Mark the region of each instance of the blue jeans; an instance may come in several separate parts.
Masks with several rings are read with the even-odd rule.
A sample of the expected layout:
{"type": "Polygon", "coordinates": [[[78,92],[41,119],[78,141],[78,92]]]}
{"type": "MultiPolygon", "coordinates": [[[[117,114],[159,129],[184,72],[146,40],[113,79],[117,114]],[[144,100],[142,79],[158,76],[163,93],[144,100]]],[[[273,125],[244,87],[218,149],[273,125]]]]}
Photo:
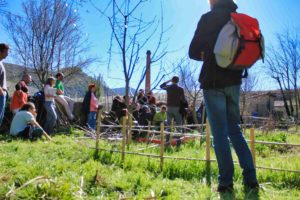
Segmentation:
{"type": "Polygon", "coordinates": [[[44,126],[44,130],[49,134],[52,134],[54,130],[54,126],[56,125],[57,118],[57,114],[56,114],[54,102],[50,101],[45,101],[44,104],[44,106],[47,112],[46,119],[44,126]]]}
{"type": "Polygon", "coordinates": [[[6,95],[2,95],[4,96],[0,96],[0,127],[2,124],[5,112],[6,97],[6,95]]]}
{"type": "Polygon", "coordinates": [[[96,120],[97,112],[89,112],[88,117],[88,122],[87,120],[88,126],[94,130],[96,130],[96,120]]]}
{"type": "Polygon", "coordinates": [[[240,111],[239,107],[240,87],[239,85],[237,86],[232,86],[219,89],[212,89],[204,90],[204,98],[208,119],[210,124],[213,137],[213,142],[219,169],[219,184],[223,186],[227,186],[233,183],[234,167],[230,146],[229,138],[238,157],[240,165],[243,171],[244,184],[250,184],[257,181],[256,174],[252,156],[249,148],[242,133],[240,126],[240,111]]]}

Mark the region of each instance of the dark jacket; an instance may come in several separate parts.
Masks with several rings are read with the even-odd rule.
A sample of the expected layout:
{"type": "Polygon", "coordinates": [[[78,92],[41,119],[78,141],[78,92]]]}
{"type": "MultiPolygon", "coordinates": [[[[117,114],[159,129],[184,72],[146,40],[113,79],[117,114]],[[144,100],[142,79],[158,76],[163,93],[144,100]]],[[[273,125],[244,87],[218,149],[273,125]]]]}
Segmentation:
{"type": "Polygon", "coordinates": [[[230,19],[230,13],[236,11],[237,5],[231,0],[222,0],[214,6],[212,10],[202,16],[199,22],[190,46],[189,51],[189,58],[200,61],[202,60],[201,56],[201,52],[205,53],[204,54],[203,64],[200,75],[199,80],[202,89],[208,89],[221,88],[234,85],[240,85],[243,71],[239,70],[224,69],[218,66],[213,52],[216,41],[219,33],[223,27],[230,19]]]}
{"type": "Polygon", "coordinates": [[[83,112],[87,115],[88,115],[90,111],[90,107],[91,93],[92,95],[91,91],[88,91],[85,96],[83,101],[82,108],[83,112]]]}
{"type": "Polygon", "coordinates": [[[167,106],[170,107],[179,107],[181,106],[181,102],[185,101],[184,90],[176,84],[167,85],[167,82],[166,82],[161,85],[160,84],[160,88],[166,90],[167,92],[167,106]]]}
{"type": "Polygon", "coordinates": [[[115,98],[113,101],[111,109],[112,112],[114,112],[119,120],[124,116],[126,116],[126,112],[123,110],[127,108],[126,104],[115,98]]]}

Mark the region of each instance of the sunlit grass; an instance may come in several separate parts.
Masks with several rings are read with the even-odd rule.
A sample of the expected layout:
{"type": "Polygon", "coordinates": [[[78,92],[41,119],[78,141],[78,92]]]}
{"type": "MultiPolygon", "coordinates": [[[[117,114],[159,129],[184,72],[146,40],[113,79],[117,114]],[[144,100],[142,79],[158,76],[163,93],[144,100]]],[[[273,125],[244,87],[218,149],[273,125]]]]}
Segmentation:
{"type": "MultiPolygon", "coordinates": [[[[3,199],[12,186],[19,187],[29,180],[39,176],[45,176],[49,179],[40,182],[31,184],[15,193],[15,199],[38,199],[42,197],[46,199],[79,199],[80,180],[83,176],[83,199],[108,199],[131,198],[143,199],[153,195],[158,199],[258,199],[243,191],[241,170],[239,166],[235,166],[235,192],[234,197],[230,196],[221,197],[215,191],[217,184],[217,168],[216,163],[211,163],[211,187],[207,183],[205,162],[176,160],[165,159],[164,170],[160,171],[159,159],[126,154],[124,166],[121,162],[121,154],[100,151],[98,160],[94,160],[94,150],[87,147],[95,147],[95,141],[76,139],[81,133],[74,130],[71,136],[60,135],[53,138],[53,142],[48,142],[41,140],[34,142],[15,140],[0,140],[0,199],[3,199]]],[[[300,179],[299,174],[282,172],[274,172],[267,170],[258,170],[258,177],[262,187],[259,194],[260,199],[297,199],[300,195],[300,179]]],[[[262,166],[299,170],[299,149],[282,152],[275,148],[268,147],[264,156],[257,148],[257,165],[262,166]]],[[[189,142],[178,149],[172,148],[166,150],[164,155],[179,157],[205,158],[205,142],[200,147],[200,140],[189,142]]],[[[120,143],[109,143],[102,140],[99,148],[112,149],[121,149],[120,143]]],[[[129,151],[135,151],[148,145],[134,142],[130,147],[129,151]]],[[[159,148],[151,148],[140,152],[159,155],[159,148]]],[[[294,140],[299,139],[293,135],[287,134],[287,142],[291,136],[294,140]]],[[[212,160],[215,157],[212,149],[212,160]]],[[[261,136],[261,140],[266,139],[261,136]]]]}

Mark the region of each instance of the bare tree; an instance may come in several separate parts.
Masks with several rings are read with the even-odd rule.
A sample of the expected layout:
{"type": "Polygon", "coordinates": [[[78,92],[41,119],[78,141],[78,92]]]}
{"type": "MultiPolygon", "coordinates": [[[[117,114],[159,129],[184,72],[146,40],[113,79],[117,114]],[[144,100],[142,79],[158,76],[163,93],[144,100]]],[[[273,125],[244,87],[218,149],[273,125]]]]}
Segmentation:
{"type": "Polygon", "coordinates": [[[266,62],[268,73],[277,83],[280,89],[284,103],[287,115],[290,117],[294,117],[298,118],[299,107],[300,103],[300,98],[298,88],[299,77],[300,61],[300,39],[297,33],[294,34],[287,30],[285,33],[277,35],[277,45],[270,48],[269,53],[266,58],[266,62]]]}
{"type": "Polygon", "coordinates": [[[37,76],[40,82],[39,85],[44,84],[48,76],[58,71],[66,69],[68,76],[78,72],[83,68],[88,66],[94,59],[86,56],[89,46],[87,39],[81,31],[79,14],[73,6],[73,1],[63,0],[42,0],[38,1],[32,0],[28,0],[22,4],[23,8],[23,15],[19,16],[9,13],[3,25],[14,43],[14,49],[16,54],[20,59],[26,70],[31,68],[37,76]]]}
{"type": "Polygon", "coordinates": [[[186,96],[193,113],[193,119],[196,124],[198,124],[197,116],[196,111],[197,102],[200,102],[200,99],[202,99],[202,94],[198,80],[198,79],[199,78],[194,76],[199,74],[199,67],[198,65],[194,66],[192,64],[187,58],[183,58],[177,63],[178,74],[180,78],[180,83],[183,88],[184,88],[186,96]]]}
{"type": "Polygon", "coordinates": [[[6,11],[2,8],[5,8],[7,4],[6,0],[0,0],[0,14],[6,13],[4,12],[6,11]]]}
{"type": "MultiPolygon", "coordinates": [[[[142,5],[150,0],[136,0],[132,1],[128,0],[110,0],[107,6],[104,10],[98,9],[94,3],[93,5],[98,11],[107,18],[112,31],[109,52],[109,62],[108,66],[110,66],[110,62],[113,56],[117,55],[121,61],[122,69],[125,82],[125,95],[129,96],[129,88],[131,84],[132,77],[139,77],[137,88],[138,89],[145,78],[146,70],[146,47],[151,42],[156,44],[152,52],[151,61],[152,65],[162,59],[167,53],[166,46],[163,46],[165,42],[164,35],[168,29],[164,29],[163,20],[163,12],[161,12],[161,16],[159,20],[154,16],[150,21],[146,21],[141,10],[142,5]],[[153,37],[157,38],[153,42],[153,37]],[[110,12],[110,14],[106,13],[110,12]]],[[[164,73],[158,73],[159,78],[156,80],[161,80],[164,73]]],[[[126,98],[126,104],[129,104],[128,98],[126,98]]],[[[134,97],[138,94],[135,92],[134,97]]],[[[161,64],[157,66],[161,68],[161,64]]]]}

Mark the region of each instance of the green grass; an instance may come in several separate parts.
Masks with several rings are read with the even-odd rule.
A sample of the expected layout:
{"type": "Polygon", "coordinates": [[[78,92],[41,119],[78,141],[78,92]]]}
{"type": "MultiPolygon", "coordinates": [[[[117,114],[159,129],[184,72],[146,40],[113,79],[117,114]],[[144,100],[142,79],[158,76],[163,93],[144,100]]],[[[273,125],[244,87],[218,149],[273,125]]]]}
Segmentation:
{"type": "MultiPolygon", "coordinates": [[[[0,199],[5,199],[5,195],[9,192],[11,187],[18,188],[28,181],[39,176],[43,176],[47,178],[16,191],[13,197],[17,199],[80,199],[79,191],[81,177],[83,177],[83,199],[118,199],[122,198],[135,199],[144,199],[154,194],[157,199],[269,199],[273,200],[282,199],[299,199],[300,193],[300,175],[295,173],[277,172],[266,170],[258,170],[258,177],[262,187],[258,196],[250,192],[243,192],[241,169],[236,165],[235,176],[235,195],[228,194],[221,196],[214,190],[217,186],[217,167],[215,162],[211,164],[211,175],[207,177],[205,162],[189,161],[182,161],[165,159],[164,169],[160,172],[159,159],[130,155],[125,155],[125,163],[122,164],[120,154],[108,152],[99,152],[98,159],[94,159],[95,151],[87,147],[95,147],[95,141],[76,139],[83,133],[73,130],[71,135],[58,135],[54,137],[52,142],[41,140],[34,142],[1,138],[0,143],[0,199]],[[206,184],[211,180],[211,185],[206,184]]],[[[299,149],[289,149],[282,151],[275,147],[268,147],[262,151],[258,145],[257,150],[257,165],[262,166],[270,166],[295,170],[300,170],[299,149]]],[[[177,149],[171,148],[166,150],[165,155],[181,157],[205,158],[205,145],[200,146],[200,141],[192,141],[177,149]]],[[[279,133],[270,136],[257,133],[259,140],[266,140],[271,141],[284,140],[294,143],[299,143],[300,136],[286,134],[286,138],[279,133]]],[[[108,149],[120,149],[120,144],[101,141],[100,147],[108,149]]],[[[129,151],[135,151],[147,145],[138,143],[131,145],[129,151]]],[[[139,152],[159,154],[159,149],[156,148],[139,152]]],[[[214,155],[212,150],[212,159],[214,155]]]]}

